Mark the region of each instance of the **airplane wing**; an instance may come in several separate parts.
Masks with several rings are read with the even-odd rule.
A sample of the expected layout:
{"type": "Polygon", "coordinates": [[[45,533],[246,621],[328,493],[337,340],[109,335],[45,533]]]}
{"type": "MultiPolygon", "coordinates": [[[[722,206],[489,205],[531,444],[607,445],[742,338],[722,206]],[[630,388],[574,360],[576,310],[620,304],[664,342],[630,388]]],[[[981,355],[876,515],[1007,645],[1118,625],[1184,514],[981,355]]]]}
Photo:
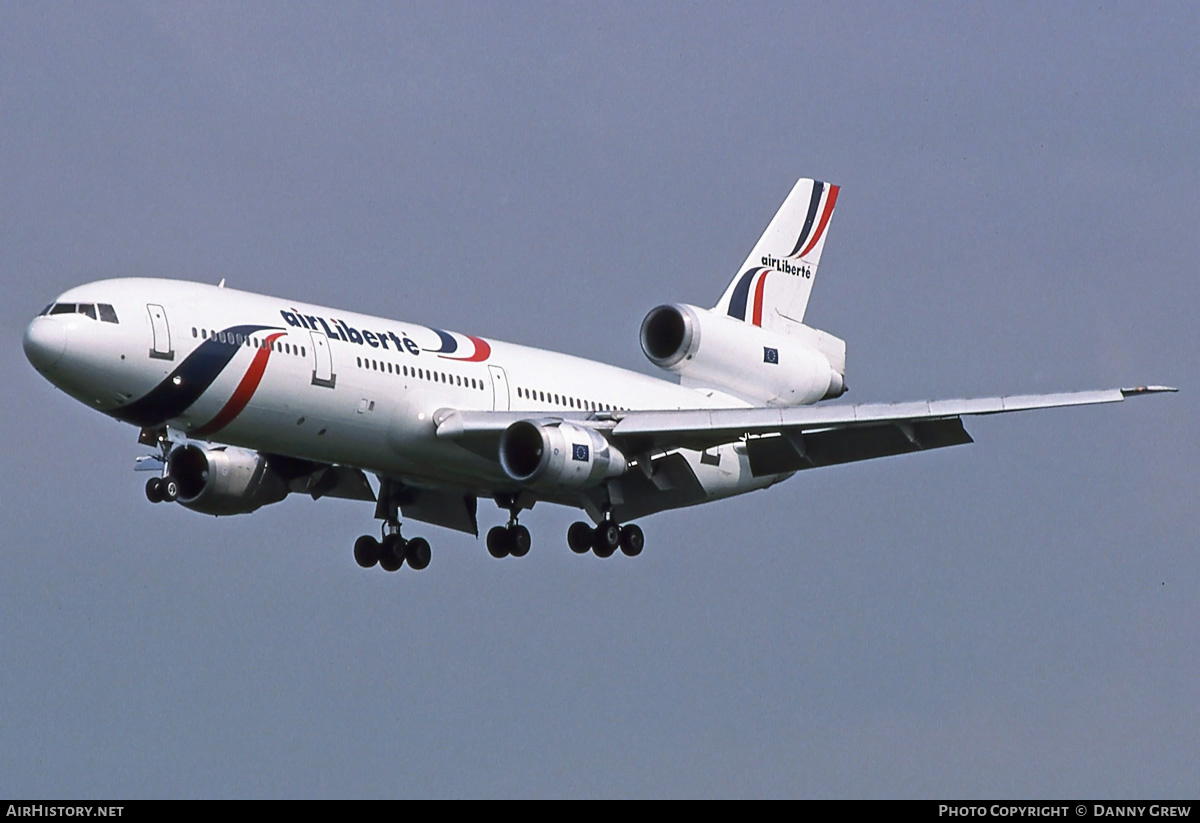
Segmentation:
{"type": "Polygon", "coordinates": [[[596,429],[630,458],[680,448],[700,451],[745,438],[752,468],[757,476],[973,442],[961,424],[962,416],[998,414],[1040,409],[1119,402],[1129,397],[1177,390],[1163,385],[1130,388],[1065,393],[877,404],[644,411],[589,413],[486,412],[442,410],[435,417],[438,437],[456,440],[474,452],[495,459],[500,435],[515,421],[529,419],[563,419],[596,429]]]}

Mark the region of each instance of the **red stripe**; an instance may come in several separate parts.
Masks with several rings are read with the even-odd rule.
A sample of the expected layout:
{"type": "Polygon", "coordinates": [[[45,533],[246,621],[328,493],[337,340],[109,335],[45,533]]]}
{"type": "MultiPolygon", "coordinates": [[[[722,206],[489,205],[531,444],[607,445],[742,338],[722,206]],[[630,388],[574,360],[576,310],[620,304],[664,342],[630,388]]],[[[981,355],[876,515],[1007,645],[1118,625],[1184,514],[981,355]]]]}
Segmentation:
{"type": "Polygon", "coordinates": [[[271,335],[266,338],[264,346],[258,349],[247,371],[227,403],[213,419],[193,432],[198,435],[207,435],[227,426],[242,412],[251,399],[262,379],[272,349],[271,344],[285,333],[280,332],[271,335]]]}
{"type": "Polygon", "coordinates": [[[831,185],[824,209],[821,216],[817,229],[807,245],[801,252],[799,257],[803,258],[814,247],[821,237],[832,214],[836,201],[840,187],[835,185],[831,185]]]}
{"type": "Polygon", "coordinates": [[[475,353],[470,357],[450,357],[446,355],[438,355],[443,359],[447,359],[465,362],[481,362],[487,359],[491,353],[491,348],[489,343],[481,338],[465,335],[470,340],[475,344],[475,353]]]}
{"type": "Polygon", "coordinates": [[[762,313],[765,283],[769,270],[764,270],[761,275],[756,285],[753,308],[753,325],[762,326],[762,313]]]}

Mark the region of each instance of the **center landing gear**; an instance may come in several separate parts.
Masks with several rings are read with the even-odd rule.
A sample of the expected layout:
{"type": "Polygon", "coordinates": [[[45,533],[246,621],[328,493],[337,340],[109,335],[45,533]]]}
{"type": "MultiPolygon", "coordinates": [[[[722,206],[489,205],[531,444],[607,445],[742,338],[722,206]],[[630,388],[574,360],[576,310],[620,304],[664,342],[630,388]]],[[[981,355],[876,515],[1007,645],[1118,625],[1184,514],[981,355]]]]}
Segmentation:
{"type": "Polygon", "coordinates": [[[639,555],[644,547],[644,534],[638,525],[630,524],[620,526],[607,516],[595,529],[585,522],[575,522],[569,529],[567,535],[568,544],[575,553],[584,554],[591,550],[597,557],[606,558],[612,556],[618,548],[627,556],[632,557],[639,555]]]}
{"type": "Polygon", "coordinates": [[[431,561],[431,545],[423,538],[404,539],[400,533],[400,524],[397,517],[399,509],[395,484],[385,479],[381,486],[376,516],[384,520],[382,537],[379,541],[369,535],[359,536],[354,545],[354,558],[362,568],[370,568],[378,564],[384,571],[395,572],[406,562],[413,571],[424,570],[431,561]]]}
{"type": "Polygon", "coordinates": [[[531,547],[531,535],[527,528],[518,524],[517,520],[520,510],[514,497],[497,498],[498,505],[509,510],[509,523],[505,526],[496,526],[489,530],[486,540],[487,548],[492,557],[499,559],[507,556],[520,557],[527,555],[531,547]]]}

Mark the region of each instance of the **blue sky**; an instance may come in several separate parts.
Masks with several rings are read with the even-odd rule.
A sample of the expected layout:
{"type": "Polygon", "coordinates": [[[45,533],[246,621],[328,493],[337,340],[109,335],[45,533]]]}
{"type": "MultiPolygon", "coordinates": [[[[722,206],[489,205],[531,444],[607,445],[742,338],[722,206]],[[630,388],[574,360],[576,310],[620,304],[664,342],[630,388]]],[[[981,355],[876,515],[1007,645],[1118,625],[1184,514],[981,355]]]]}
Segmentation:
{"type": "MultiPolygon", "coordinates": [[[[7,530],[0,570],[0,795],[36,797],[425,796],[1191,796],[1200,755],[1196,436],[1200,78],[1200,14],[1194,4],[428,4],[192,4],[0,4],[0,253],[4,454],[0,507],[7,530]],[[422,574],[362,572],[350,558],[354,537],[377,528],[365,504],[294,499],[247,517],[216,519],[144,501],[134,431],[77,405],[36,376],[19,349],[24,324],[61,290],[100,277],[138,275],[199,279],[570,352],[653,373],[636,344],[640,319],[659,302],[713,303],[797,176],[843,186],[806,319],[848,341],[848,402],[1173,383],[1182,393],[1114,406],[968,420],[975,446],[810,472],[760,494],[644,520],[648,548],[637,561],[573,556],[563,538],[574,513],[543,506],[525,515],[535,546],[523,561],[490,559],[481,541],[428,527],[434,563],[422,574]]],[[[481,502],[485,528],[504,515],[481,502]]]]}

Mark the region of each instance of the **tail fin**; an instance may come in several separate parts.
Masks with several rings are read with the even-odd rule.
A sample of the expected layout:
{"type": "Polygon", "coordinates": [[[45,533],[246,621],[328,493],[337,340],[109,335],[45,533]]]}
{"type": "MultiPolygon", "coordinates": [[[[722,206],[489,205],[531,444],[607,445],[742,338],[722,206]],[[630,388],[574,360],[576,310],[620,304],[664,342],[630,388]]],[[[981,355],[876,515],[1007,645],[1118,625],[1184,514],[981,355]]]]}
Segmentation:
{"type": "Polygon", "coordinates": [[[839,190],[838,186],[809,179],[801,179],[795,185],[716,306],[716,311],[758,326],[784,331],[794,324],[802,322],[839,190]]]}

